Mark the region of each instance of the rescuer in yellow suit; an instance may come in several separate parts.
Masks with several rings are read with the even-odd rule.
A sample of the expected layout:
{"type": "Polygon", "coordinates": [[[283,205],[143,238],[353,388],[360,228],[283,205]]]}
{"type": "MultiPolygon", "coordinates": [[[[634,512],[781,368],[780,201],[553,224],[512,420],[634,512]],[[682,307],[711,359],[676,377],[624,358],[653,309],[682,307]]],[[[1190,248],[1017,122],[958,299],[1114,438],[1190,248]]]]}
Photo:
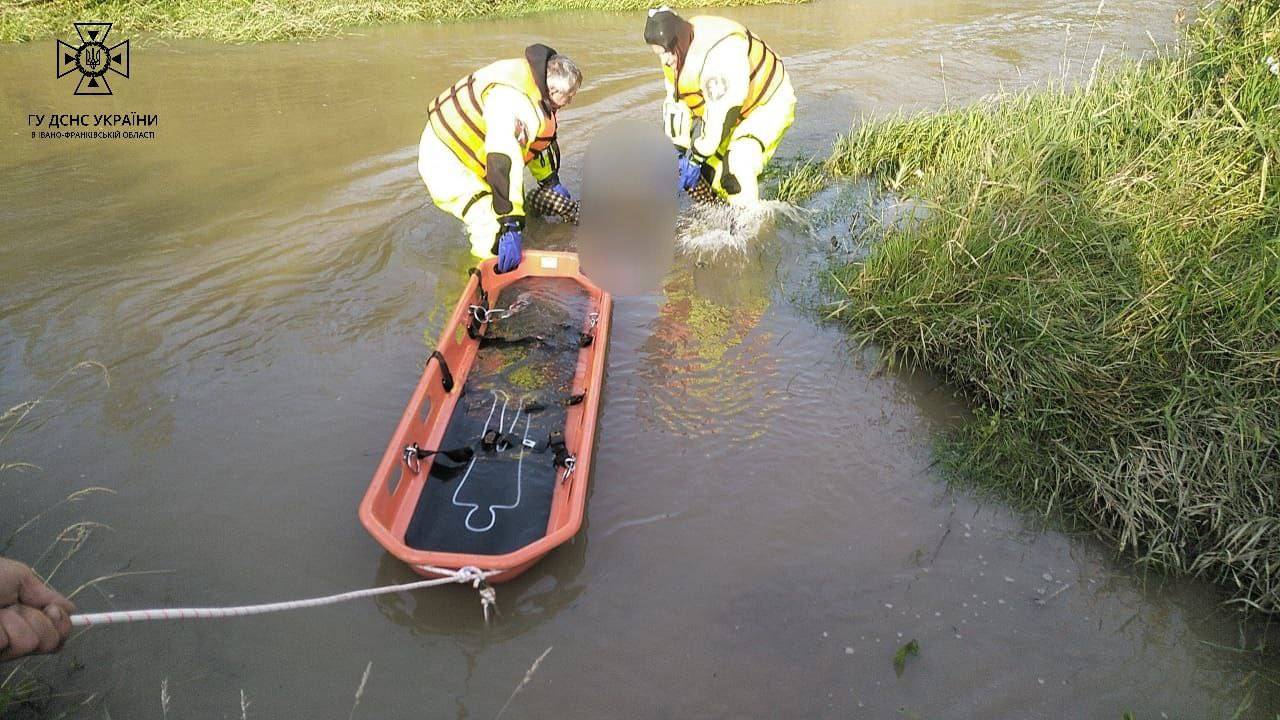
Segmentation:
{"type": "Polygon", "coordinates": [[[759,177],[794,118],[795,94],[781,59],[757,36],[735,21],[713,16],[697,16],[686,20],[665,7],[650,11],[643,36],[661,60],[666,92],[663,113],[663,128],[679,152],[680,186],[691,191],[704,177],[721,197],[736,205],[750,205],[759,202],[759,177]]]}
{"type": "Polygon", "coordinates": [[[571,102],[581,83],[581,72],[570,59],[539,43],[527,47],[524,58],[497,61],[461,79],[432,101],[420,143],[418,169],[436,206],[460,219],[467,227],[473,255],[482,259],[498,255],[498,272],[507,272],[520,265],[524,219],[523,170],[527,164],[538,182],[569,201],[571,196],[558,178],[560,154],[556,135],[558,110],[571,102]]]}

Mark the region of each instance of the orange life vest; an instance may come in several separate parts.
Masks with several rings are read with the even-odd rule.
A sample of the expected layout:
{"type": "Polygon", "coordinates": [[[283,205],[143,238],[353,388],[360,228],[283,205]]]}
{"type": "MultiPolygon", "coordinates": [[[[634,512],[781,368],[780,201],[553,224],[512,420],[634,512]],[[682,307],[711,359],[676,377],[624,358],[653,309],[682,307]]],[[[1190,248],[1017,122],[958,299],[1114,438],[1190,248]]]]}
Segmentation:
{"type": "Polygon", "coordinates": [[[679,71],[664,65],[662,69],[666,78],[675,88],[675,99],[685,102],[694,117],[702,117],[706,103],[702,84],[703,76],[715,76],[717,68],[707,66],[708,54],[726,38],[736,36],[746,38],[748,45],[749,74],[747,95],[739,116],[745,118],[754,108],[768,100],[781,84],[785,73],[782,61],[767,45],[744,26],[728,19],[711,16],[696,16],[687,21],[694,27],[693,39],[679,71]]]}
{"type": "Polygon", "coordinates": [[[524,59],[509,59],[495,62],[461,79],[433,100],[428,110],[429,123],[438,138],[450,148],[460,161],[479,176],[485,176],[485,150],[486,126],[484,108],[488,91],[500,85],[512,88],[526,96],[533,105],[540,120],[540,126],[533,132],[526,130],[517,139],[522,147],[526,164],[553,144],[556,138],[557,121],[554,110],[545,102],[528,60],[524,59]]]}

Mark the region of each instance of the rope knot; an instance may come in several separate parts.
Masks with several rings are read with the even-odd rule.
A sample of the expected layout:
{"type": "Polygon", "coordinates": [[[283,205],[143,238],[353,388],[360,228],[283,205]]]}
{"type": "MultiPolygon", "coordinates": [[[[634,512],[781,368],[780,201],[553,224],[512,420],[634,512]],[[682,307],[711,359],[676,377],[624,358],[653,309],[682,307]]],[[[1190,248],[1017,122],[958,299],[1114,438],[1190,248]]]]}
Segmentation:
{"type": "Polygon", "coordinates": [[[479,588],[486,576],[480,569],[474,566],[465,566],[460,568],[453,574],[458,583],[471,583],[475,588],[479,588]]]}

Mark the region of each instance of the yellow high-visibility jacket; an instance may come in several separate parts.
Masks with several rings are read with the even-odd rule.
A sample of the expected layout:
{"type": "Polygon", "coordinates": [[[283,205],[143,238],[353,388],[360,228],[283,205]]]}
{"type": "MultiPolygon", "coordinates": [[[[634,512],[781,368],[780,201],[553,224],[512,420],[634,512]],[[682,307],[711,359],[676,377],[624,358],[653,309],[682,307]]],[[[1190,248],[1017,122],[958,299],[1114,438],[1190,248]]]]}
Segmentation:
{"type": "Polygon", "coordinates": [[[435,134],[469,170],[486,181],[492,190],[494,211],[501,216],[523,216],[523,167],[528,164],[537,180],[546,180],[558,172],[560,154],[556,135],[557,119],[546,89],[546,62],[556,52],[545,45],[535,44],[526,49],[526,58],[497,61],[461,79],[433,100],[428,110],[429,123],[435,134]]]}
{"type": "Polygon", "coordinates": [[[662,66],[668,98],[664,114],[664,129],[677,146],[690,149],[695,159],[701,161],[715,154],[728,140],[735,126],[755,108],[769,100],[781,85],[786,72],[781,59],[759,38],[739,23],[715,16],[696,16],[687,20],[694,28],[692,41],[679,69],[662,66]],[[694,119],[701,119],[701,130],[694,136],[694,119]]]}

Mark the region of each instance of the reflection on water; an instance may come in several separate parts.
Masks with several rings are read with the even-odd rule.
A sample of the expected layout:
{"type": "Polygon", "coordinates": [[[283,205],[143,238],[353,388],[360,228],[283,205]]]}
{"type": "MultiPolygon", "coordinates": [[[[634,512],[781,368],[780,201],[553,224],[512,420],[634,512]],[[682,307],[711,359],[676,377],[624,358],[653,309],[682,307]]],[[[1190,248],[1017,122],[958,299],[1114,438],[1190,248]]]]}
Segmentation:
{"type": "Polygon", "coordinates": [[[783,404],[779,391],[780,361],[765,350],[772,341],[770,333],[759,329],[760,322],[771,303],[777,245],[772,252],[722,256],[718,261],[702,261],[688,255],[677,260],[677,270],[666,284],[657,315],[649,324],[650,334],[640,348],[642,358],[636,372],[648,388],[637,407],[638,419],[656,429],[688,436],[716,436],[716,448],[747,444],[769,430],[783,404]]]}
{"type": "MultiPolygon", "coordinates": [[[[476,594],[472,592],[421,593],[410,595],[383,595],[377,597],[378,609],[386,618],[418,635],[433,636],[444,634],[460,642],[467,641],[479,647],[516,638],[554,617],[576,601],[586,587],[578,580],[584,564],[588,539],[585,532],[557,550],[555,554],[529,571],[530,577],[517,585],[507,584],[500,587],[499,622],[485,625],[476,594]]],[[[420,578],[404,564],[385,553],[378,562],[372,585],[408,584],[420,578]]]]}
{"type": "MultiPolygon", "coordinates": [[[[1230,717],[1252,687],[1247,717],[1273,717],[1280,703],[1271,662],[1232,651],[1242,634],[1209,587],[1140,576],[1092,543],[1034,531],[1002,508],[946,491],[933,474],[928,435],[964,412],[932,379],[879,372],[873,350],[858,350],[806,307],[826,260],[864,251],[872,216],[847,211],[866,191],[855,185],[822,192],[802,218],[775,214],[740,251],[680,256],[660,292],[617,299],[587,528],[500,593],[501,623],[485,630],[473,590],[453,588],[243,621],[118,627],[81,635],[49,673],[68,708],[92,695],[88,717],[154,717],[159,686],[167,679],[173,717],[236,716],[243,689],[251,717],[341,717],[372,660],[357,717],[493,717],[545,648],[555,647],[507,712],[510,717],[912,717],[1230,717]],[[893,650],[914,637],[922,648],[899,679],[892,669],[893,650]]],[[[54,578],[64,588],[113,572],[167,570],[108,581],[76,598],[85,609],[263,602],[414,579],[367,536],[354,517],[356,505],[472,263],[459,223],[433,209],[413,166],[426,105],[445,83],[533,41],[547,41],[581,61],[588,83],[563,117],[564,179],[579,192],[586,141],[620,120],[656,114],[661,86],[654,57],[640,41],[640,14],[565,13],[508,21],[370,29],[342,40],[233,47],[190,42],[140,44],[133,77],[93,111],[159,113],[158,139],[134,145],[28,141],[18,126],[24,113],[69,112],[79,103],[49,77],[46,45],[0,48],[0,105],[11,110],[0,166],[0,408],[36,395],[82,358],[111,367],[111,386],[81,377],[59,389],[0,455],[41,465],[41,473],[0,475],[0,527],[12,528],[82,486],[105,485],[119,492],[60,505],[16,539],[13,555],[39,557],[60,528],[82,519],[107,523],[54,578]]],[[[811,5],[725,10],[757,30],[785,56],[801,99],[780,158],[822,153],[856,115],[958,103],[1091,65],[1101,47],[1131,53],[1169,37],[1176,0],[1119,3],[986,0],[822,0],[811,5]]],[[[574,249],[577,229],[531,221],[526,236],[531,247],[574,249]]]]}

